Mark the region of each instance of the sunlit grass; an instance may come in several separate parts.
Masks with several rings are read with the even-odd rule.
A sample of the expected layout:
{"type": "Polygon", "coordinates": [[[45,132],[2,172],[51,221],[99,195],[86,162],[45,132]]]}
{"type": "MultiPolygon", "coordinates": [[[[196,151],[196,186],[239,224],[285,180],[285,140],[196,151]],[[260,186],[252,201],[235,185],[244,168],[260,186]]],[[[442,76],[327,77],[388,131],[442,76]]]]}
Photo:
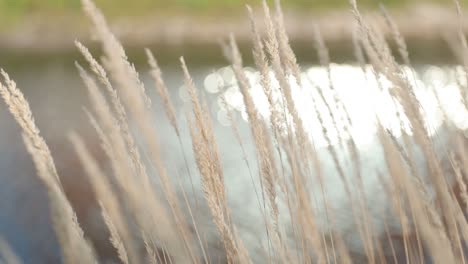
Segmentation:
{"type": "MultiPolygon", "coordinates": [[[[465,263],[465,244],[468,240],[466,173],[468,162],[466,155],[467,79],[466,67],[454,70],[456,81],[450,86],[443,86],[443,78],[436,68],[431,68],[433,90],[428,90],[413,70],[405,42],[396,27],[391,28],[400,56],[407,66],[398,63],[381,32],[363,18],[354,0],[349,1],[358,25],[354,43],[357,67],[341,67],[332,63],[326,46],[317,27],[314,32],[314,43],[321,66],[307,69],[298,64],[284,27],[283,12],[278,3],[271,12],[267,3],[263,4],[265,35],[259,31],[254,12],[249,7],[255,68],[246,69],[233,34],[221,47],[230,66],[208,76],[202,81],[208,93],[221,93],[227,122],[231,126],[234,138],[219,133],[205,94],[196,85],[184,58],[180,57],[184,83],[181,95],[185,95],[189,105],[182,120],[177,119],[175,109],[156,58],[146,49],[154,87],[145,85],[121,44],[113,34],[103,15],[91,0],[82,0],[84,11],[92,23],[95,35],[102,48],[102,56],[94,57],[82,43],[74,42],[87,64],[75,63],[92,105],[84,111],[100,140],[99,148],[106,157],[104,162],[92,155],[92,148],[83,136],[75,132],[63,131],[88,177],[96,199],[94,206],[99,208],[116,255],[122,263],[184,263],[364,263],[410,262],[465,263]],[[165,147],[161,120],[154,120],[153,111],[158,102],[149,97],[148,88],[157,91],[180,150],[191,149],[176,158],[184,164],[181,170],[165,159],[168,152],[176,152],[175,147],[165,147]],[[232,114],[238,111],[247,123],[250,139],[241,138],[232,114]],[[237,150],[222,151],[223,140],[236,140],[237,150]],[[226,164],[225,160],[230,154],[246,165],[226,164]],[[245,148],[248,144],[255,158],[248,159],[245,148]]],[[[47,191],[53,223],[65,263],[95,263],[100,260],[89,230],[81,224],[65,192],[51,152],[35,123],[28,101],[6,72],[1,71],[0,94],[20,127],[26,148],[47,191]]],[[[468,49],[466,43],[459,53],[466,56],[468,49]]],[[[393,26],[391,17],[386,16],[388,25],[393,26]]]]}

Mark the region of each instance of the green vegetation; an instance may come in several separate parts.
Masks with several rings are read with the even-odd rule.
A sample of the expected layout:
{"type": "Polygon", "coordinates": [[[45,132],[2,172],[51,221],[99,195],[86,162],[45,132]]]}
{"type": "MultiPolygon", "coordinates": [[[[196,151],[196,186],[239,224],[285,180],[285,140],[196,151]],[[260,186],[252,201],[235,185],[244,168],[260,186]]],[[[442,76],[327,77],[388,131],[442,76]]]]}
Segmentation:
{"type": "MultiPolygon", "coordinates": [[[[223,14],[242,11],[245,4],[249,4],[254,6],[260,4],[261,0],[226,0],[222,1],[214,0],[175,0],[171,1],[163,0],[98,0],[97,3],[103,10],[106,15],[111,17],[125,15],[141,15],[160,12],[181,13],[189,12],[193,14],[207,15],[216,13],[223,14]]],[[[79,0],[0,0],[0,21],[17,21],[31,14],[64,15],[79,14],[80,10],[80,5],[79,0]]],[[[290,8],[298,8],[307,10],[320,9],[347,8],[348,4],[346,0],[289,0],[282,2],[283,6],[290,8]]],[[[377,7],[380,2],[391,7],[398,7],[419,2],[421,0],[384,0],[380,1],[370,0],[360,0],[359,3],[362,7],[370,8],[377,7]]],[[[430,0],[424,2],[445,3],[448,1],[440,0],[430,0]]]]}

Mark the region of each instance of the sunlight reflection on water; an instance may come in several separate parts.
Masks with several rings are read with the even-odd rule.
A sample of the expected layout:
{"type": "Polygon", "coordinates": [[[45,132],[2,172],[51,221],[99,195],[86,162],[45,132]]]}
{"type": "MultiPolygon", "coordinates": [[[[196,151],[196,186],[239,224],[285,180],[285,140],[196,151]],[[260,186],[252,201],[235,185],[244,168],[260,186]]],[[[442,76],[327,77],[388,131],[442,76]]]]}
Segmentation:
{"type": "MultiPolygon", "coordinates": [[[[395,90],[393,83],[383,75],[375,73],[369,65],[364,68],[358,66],[331,64],[330,71],[332,86],[330,84],[327,68],[315,66],[302,70],[302,87],[298,86],[294,78],[290,76],[289,81],[293,98],[298,112],[310,137],[317,146],[327,146],[327,141],[322,128],[321,119],[332,144],[337,143],[341,140],[353,137],[357,144],[368,144],[377,131],[377,120],[397,138],[404,132],[412,134],[408,118],[403,112],[401,104],[391,95],[395,90]]],[[[444,119],[444,115],[460,129],[466,129],[468,125],[468,113],[463,103],[458,84],[464,85],[466,81],[462,76],[460,68],[452,67],[424,66],[417,71],[403,66],[403,74],[412,86],[423,111],[425,124],[429,134],[434,133],[441,125],[444,119]]],[[[218,122],[223,125],[230,126],[227,111],[240,113],[243,119],[247,120],[241,93],[233,72],[230,67],[223,67],[207,75],[204,79],[203,85],[206,92],[218,96],[217,107],[212,107],[218,122]],[[221,99],[222,95],[226,98],[226,106],[221,99]]],[[[269,123],[270,115],[270,105],[263,88],[260,83],[260,74],[251,68],[245,68],[245,72],[250,84],[250,92],[260,115],[269,123]]],[[[283,109],[285,105],[279,89],[279,85],[273,73],[270,71],[270,80],[275,102],[273,107],[279,110],[283,109]]],[[[179,93],[183,101],[189,100],[182,86],[179,93]]]]}

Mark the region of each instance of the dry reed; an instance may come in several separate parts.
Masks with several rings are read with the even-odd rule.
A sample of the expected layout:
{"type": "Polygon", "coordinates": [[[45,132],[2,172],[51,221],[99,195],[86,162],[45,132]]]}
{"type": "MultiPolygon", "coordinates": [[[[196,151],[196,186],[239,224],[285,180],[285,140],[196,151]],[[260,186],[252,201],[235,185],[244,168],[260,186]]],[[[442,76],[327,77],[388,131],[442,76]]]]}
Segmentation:
{"type": "Polygon", "coordinates": [[[9,78],[8,74],[2,70],[1,73],[3,77],[5,84],[0,82],[0,92],[10,111],[22,129],[24,142],[29,153],[33,159],[38,175],[46,187],[48,192],[53,222],[55,230],[61,245],[64,260],[69,263],[79,263],[83,261],[90,263],[95,261],[94,253],[91,247],[85,239],[72,207],[64,194],[54,162],[49,149],[44,139],[40,136],[39,131],[34,121],[31,110],[27,101],[24,97],[22,93],[17,87],[15,82],[9,78]]]}

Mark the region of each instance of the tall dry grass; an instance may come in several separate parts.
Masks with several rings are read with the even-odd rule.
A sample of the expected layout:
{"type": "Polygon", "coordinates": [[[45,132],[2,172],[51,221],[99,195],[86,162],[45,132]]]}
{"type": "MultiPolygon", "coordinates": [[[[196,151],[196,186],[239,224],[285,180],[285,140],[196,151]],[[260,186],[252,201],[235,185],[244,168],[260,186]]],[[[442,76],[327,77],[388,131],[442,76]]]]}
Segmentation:
{"type": "MultiPolygon", "coordinates": [[[[315,29],[315,46],[321,63],[328,73],[328,90],[332,92],[332,103],[326,103],[327,111],[318,110],[316,101],[330,102],[317,85],[319,97],[310,102],[312,111],[316,113],[329,146],[326,150],[341,181],[342,191],[349,203],[346,222],[351,223],[356,239],[351,239],[340,227],[343,223],[342,212],[337,210],[325,186],[330,177],[297,109],[292,92],[294,87],[313,80],[305,80],[289,42],[279,1],[275,3],[274,13],[263,1],[263,13],[266,30],[265,36],[260,32],[253,9],[248,8],[252,29],[254,61],[260,75],[260,82],[269,104],[270,118],[265,121],[257,108],[235,39],[232,35],[223,50],[233,70],[242,95],[255,151],[255,161],[249,161],[234,122],[232,126],[253,181],[261,185],[257,197],[263,230],[259,230],[256,242],[245,241],[247,229],[236,213],[243,212],[231,206],[226,177],[212,120],[204,97],[199,95],[183,57],[181,64],[192,110],[187,116],[193,156],[198,172],[191,176],[188,157],[183,157],[188,175],[180,177],[172,174],[161,155],[157,123],[151,114],[153,105],[135,68],[128,59],[122,46],[110,30],[103,16],[91,0],[82,0],[83,9],[92,22],[94,32],[102,48],[103,58],[97,61],[83,44],[75,42],[89,66],[76,65],[92,103],[86,112],[99,138],[101,146],[109,161],[109,166],[104,166],[93,157],[84,139],[74,132],[69,133],[69,138],[94,190],[115,254],[122,263],[416,263],[465,263],[468,232],[466,216],[468,205],[466,139],[462,132],[447,125],[448,137],[456,139],[453,144],[440,147],[435,143],[441,135],[430,136],[424,121],[424,111],[414,91],[413,75],[406,74],[394,55],[386,39],[374,26],[367,23],[354,0],[349,0],[356,22],[356,32],[354,41],[356,58],[364,71],[368,63],[375,75],[383,75],[391,82],[393,99],[402,106],[404,115],[409,119],[413,135],[404,134],[401,141],[379,123],[377,136],[385,157],[384,173],[377,184],[386,198],[399,228],[391,228],[386,216],[375,217],[372,211],[373,201],[367,196],[359,147],[350,135],[353,124],[348,112],[334,89],[328,51],[319,31],[315,29]],[[334,145],[328,136],[333,129],[340,132],[340,142],[334,145]],[[425,163],[417,163],[413,150],[416,146],[422,151],[425,163]],[[313,191],[318,192],[323,204],[317,205],[313,191]],[[333,128],[325,126],[325,118],[332,119],[333,128]],[[272,79],[279,83],[279,96],[275,91],[272,79]],[[139,145],[134,128],[138,131],[144,146],[139,145]],[[350,153],[348,161],[340,158],[342,152],[350,153]],[[419,166],[426,166],[427,175],[422,175],[419,166]],[[256,162],[258,172],[251,168],[250,162],[256,162]]],[[[47,188],[53,222],[65,263],[97,263],[99,259],[87,239],[64,192],[50,152],[35,123],[27,101],[14,82],[3,70],[0,93],[22,130],[24,142],[34,162],[38,176],[47,188]]],[[[173,105],[159,67],[151,51],[146,50],[151,75],[171,126],[174,130],[182,150],[186,147],[173,105]]],[[[383,8],[383,15],[393,33],[392,37],[398,48],[398,55],[406,66],[412,65],[404,40],[390,16],[383,8]]],[[[20,262],[3,241],[0,248],[3,259],[9,263],[20,262]]],[[[460,35],[464,66],[468,56],[465,37],[460,35]]],[[[460,94],[464,97],[467,88],[460,85],[460,94]]],[[[404,126],[402,113],[396,113],[404,126]]],[[[459,2],[455,1],[460,16],[459,2]]]]}

